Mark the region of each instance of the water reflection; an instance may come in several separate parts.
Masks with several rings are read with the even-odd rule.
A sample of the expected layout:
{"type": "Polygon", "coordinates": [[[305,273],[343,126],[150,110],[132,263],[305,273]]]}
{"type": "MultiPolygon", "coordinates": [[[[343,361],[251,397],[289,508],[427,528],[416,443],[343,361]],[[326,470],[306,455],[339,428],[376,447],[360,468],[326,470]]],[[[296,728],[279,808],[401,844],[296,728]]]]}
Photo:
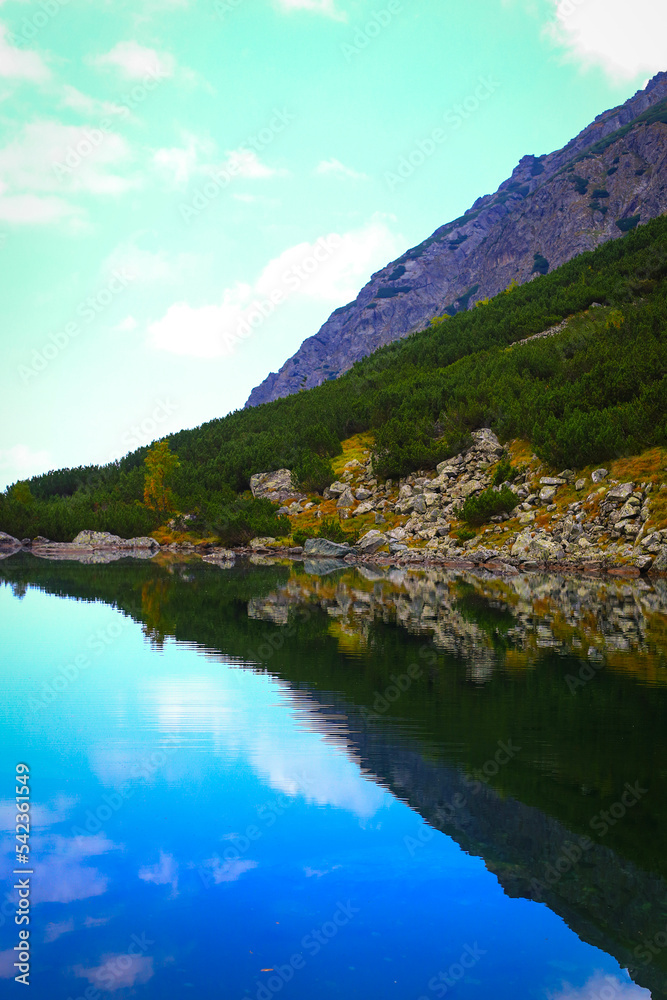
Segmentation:
{"type": "MultiPolygon", "coordinates": [[[[290,564],[221,570],[197,561],[93,566],[53,565],[23,555],[3,562],[0,575],[24,596],[19,603],[7,589],[0,591],[0,610],[13,667],[4,676],[8,767],[30,747],[42,784],[32,843],[43,873],[34,899],[40,927],[40,996],[83,996],[89,986],[104,996],[170,997],[197,990],[203,996],[385,996],[436,997],[467,946],[485,953],[455,986],[460,996],[583,998],[665,996],[665,950],[658,943],[667,923],[663,839],[666,795],[664,696],[666,589],[661,585],[538,577],[501,580],[476,575],[338,570],[322,577],[290,564]],[[627,783],[647,790],[601,833],[590,821],[618,803],[627,783]],[[315,952],[303,939],[322,928],[350,900],[350,920],[315,952]],[[54,679],[82,649],[91,663],[59,693],[54,679]],[[294,976],[271,986],[270,978],[291,967],[294,976]],[[306,963],[297,970],[288,964],[295,953],[306,963]]],[[[0,817],[9,831],[14,810],[7,802],[0,817]]],[[[0,976],[12,977],[3,951],[0,976]]]]}

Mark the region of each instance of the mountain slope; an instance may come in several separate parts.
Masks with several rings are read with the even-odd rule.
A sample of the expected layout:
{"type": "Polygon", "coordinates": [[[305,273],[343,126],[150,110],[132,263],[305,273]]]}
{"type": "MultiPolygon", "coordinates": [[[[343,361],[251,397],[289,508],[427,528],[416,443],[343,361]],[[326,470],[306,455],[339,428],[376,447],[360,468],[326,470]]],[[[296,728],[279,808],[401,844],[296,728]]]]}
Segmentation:
{"type": "Polygon", "coordinates": [[[661,73],[625,104],[603,114],[562,149],[543,157],[525,156],[495,194],[481,197],[463,217],[440,228],[428,239],[375,274],[353,302],[335,311],[316,335],[306,340],[294,356],[253,390],[245,406],[254,406],[322,383],[347,371],[354,363],[379,348],[423,327],[434,315],[453,314],[484,298],[493,296],[515,280],[521,284],[623,233],[624,229],[667,212],[667,73],[661,73]]]}

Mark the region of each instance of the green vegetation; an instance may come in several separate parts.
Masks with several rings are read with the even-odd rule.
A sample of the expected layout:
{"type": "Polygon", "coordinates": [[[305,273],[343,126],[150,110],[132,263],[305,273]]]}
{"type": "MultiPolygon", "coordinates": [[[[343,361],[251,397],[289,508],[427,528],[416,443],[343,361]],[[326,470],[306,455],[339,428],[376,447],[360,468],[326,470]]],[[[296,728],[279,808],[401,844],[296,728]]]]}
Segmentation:
{"type": "Polygon", "coordinates": [[[534,256],[534,265],[531,273],[538,273],[544,275],[548,273],[550,264],[547,259],[540,253],[536,253],[534,256]]]}
{"type": "Polygon", "coordinates": [[[355,532],[343,530],[339,518],[329,517],[324,517],[317,529],[299,528],[292,532],[292,538],[295,545],[303,546],[308,539],[317,537],[324,538],[334,542],[354,544],[357,539],[355,532]]]}
{"type": "MultiPolygon", "coordinates": [[[[247,494],[251,474],[287,466],[308,489],[320,489],[333,479],[330,463],[348,437],[368,430],[375,436],[378,475],[394,477],[431,466],[459,451],[474,428],[491,425],[501,438],[520,437],[530,441],[543,462],[576,468],[667,443],[667,217],[636,228],[530,283],[512,286],[483,306],[431,322],[426,329],[383,348],[358,363],[342,377],[312,389],[168,436],[166,443],[179,464],[169,472],[170,504],[175,512],[196,514],[200,525],[227,525],[220,536],[232,541],[248,534],[287,534],[265,520],[274,516],[247,494]],[[567,328],[555,336],[518,343],[567,319],[567,328]],[[594,301],[606,307],[587,311],[594,301]]],[[[54,471],[0,494],[0,529],[19,537],[41,535],[66,541],[85,527],[127,536],[151,533],[164,519],[144,502],[148,448],[142,448],[111,464],[54,471]]],[[[637,226],[638,216],[618,228],[637,226]]]]}
{"type": "Polygon", "coordinates": [[[471,525],[479,526],[488,522],[491,517],[509,513],[517,506],[520,501],[508,486],[501,488],[492,487],[479,494],[468,497],[461,508],[461,519],[471,525]]]}
{"type": "Polygon", "coordinates": [[[574,174],[571,179],[575,186],[577,193],[581,195],[585,195],[588,190],[589,181],[579,175],[574,174]]]}
{"type": "Polygon", "coordinates": [[[496,469],[493,478],[493,486],[500,486],[504,483],[512,482],[516,477],[519,471],[512,465],[508,456],[504,455],[496,469]]]}
{"type": "Polygon", "coordinates": [[[637,227],[640,220],[640,214],[623,219],[616,220],[616,226],[623,232],[627,232],[637,227]]]}

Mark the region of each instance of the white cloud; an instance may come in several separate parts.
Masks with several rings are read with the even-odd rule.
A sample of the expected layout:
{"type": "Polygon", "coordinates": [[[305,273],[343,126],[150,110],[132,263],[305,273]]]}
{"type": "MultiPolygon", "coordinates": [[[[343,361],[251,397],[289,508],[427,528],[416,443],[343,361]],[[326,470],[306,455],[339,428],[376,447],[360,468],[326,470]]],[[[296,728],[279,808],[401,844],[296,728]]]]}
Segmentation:
{"type": "Polygon", "coordinates": [[[623,981],[614,976],[596,973],[580,988],[575,988],[566,983],[557,994],[550,994],[550,1000],[598,1000],[602,997],[608,997],[612,1000],[650,1000],[651,992],[627,981],[623,981]]]}
{"type": "Polygon", "coordinates": [[[367,180],[369,176],[364,173],[355,170],[346,166],[336,158],[332,158],[320,162],[314,171],[318,175],[333,175],[347,178],[355,180],[367,180]]]}
{"type": "Polygon", "coordinates": [[[21,134],[0,151],[0,173],[10,188],[20,192],[85,193],[109,195],[119,195],[137,186],[137,181],[118,172],[132,164],[132,155],[126,140],[118,134],[84,126],[72,126],[53,121],[42,120],[25,125],[21,134]]]}
{"type": "Polygon", "coordinates": [[[183,301],[173,304],[161,319],[151,324],[148,332],[153,347],[173,353],[198,357],[221,357],[230,355],[239,343],[286,302],[306,299],[323,301],[334,307],[350,301],[375,270],[398,253],[397,239],[380,216],[362,228],[342,235],[331,234],[312,243],[302,243],[288,249],[268,264],[253,284],[240,283],[224,292],[221,303],[195,307],[183,301]]]}
{"type": "Polygon", "coordinates": [[[173,856],[160,850],[160,860],[156,865],[143,867],[138,871],[138,876],[141,880],[158,885],[167,885],[171,886],[173,896],[177,895],[178,881],[178,864],[173,856]]]}
{"type": "Polygon", "coordinates": [[[126,333],[132,333],[138,326],[138,322],[134,316],[129,315],[114,327],[113,328],[113,332],[126,333]]]}
{"type": "Polygon", "coordinates": [[[53,942],[63,935],[74,931],[74,919],[70,917],[68,920],[60,922],[52,922],[46,925],[44,939],[46,944],[53,942]]]}
{"type": "Polygon", "coordinates": [[[253,180],[264,180],[277,176],[287,175],[287,170],[270,167],[261,161],[256,152],[243,147],[228,152],[222,161],[215,161],[215,146],[210,140],[185,134],[183,146],[159,148],[153,155],[153,166],[168,188],[182,190],[196,177],[214,177],[222,175],[253,180]]]}
{"type": "Polygon", "coordinates": [[[57,197],[41,197],[33,195],[19,195],[5,196],[0,193],[0,221],[15,225],[44,225],[67,222],[75,229],[83,227],[84,214],[80,209],[57,197]]]}
{"type": "Polygon", "coordinates": [[[286,12],[301,10],[309,11],[323,15],[339,21],[347,21],[347,15],[337,9],[335,0],[276,0],[278,8],[286,12]]]}
{"type": "Polygon", "coordinates": [[[61,99],[62,106],[70,108],[88,117],[101,117],[118,115],[129,118],[130,114],[127,107],[113,102],[95,98],[83,93],[73,86],[67,84],[62,88],[61,99]]]}
{"type": "Polygon", "coordinates": [[[173,76],[176,68],[176,61],[170,53],[160,53],[154,49],[142,46],[133,40],[118,42],[108,53],[91,58],[91,62],[98,67],[113,67],[124,77],[131,80],[142,79],[148,76],[165,79],[173,76]]]}
{"type": "Polygon", "coordinates": [[[101,267],[101,280],[105,281],[112,277],[115,271],[122,270],[131,274],[134,282],[148,283],[152,282],[179,281],[197,267],[198,256],[186,252],[173,255],[164,250],[152,251],[140,247],[131,239],[118,245],[104,261],[101,267]]]}
{"type": "Polygon", "coordinates": [[[636,0],[631,5],[625,0],[549,0],[549,10],[556,15],[546,28],[547,34],[557,43],[564,46],[571,57],[587,66],[600,65],[612,80],[630,80],[642,74],[651,76],[666,68],[665,39],[667,35],[667,4],[653,0],[636,0]]]}
{"type": "MultiPolygon", "coordinates": [[[[51,467],[51,459],[49,453],[43,450],[33,450],[24,444],[19,444],[7,450],[0,451],[0,481],[11,482],[45,472],[51,467]]],[[[5,829],[2,825],[2,804],[0,804],[0,829],[5,829]]],[[[2,198],[0,198],[0,219],[2,216],[2,198]]]]}
{"type": "Polygon", "coordinates": [[[99,966],[88,968],[78,965],[73,968],[75,976],[86,979],[97,991],[114,992],[118,990],[129,989],[138,984],[145,984],[154,976],[153,957],[125,954],[105,954],[99,966]]]}
{"type": "Polygon", "coordinates": [[[210,870],[215,884],[219,884],[225,882],[234,882],[239,880],[243,874],[256,868],[258,864],[257,861],[236,859],[228,860],[223,862],[220,858],[216,857],[203,862],[202,867],[210,870]]]}
{"type": "Polygon", "coordinates": [[[36,83],[43,83],[49,80],[51,76],[50,71],[38,53],[13,46],[11,36],[8,32],[6,25],[0,23],[0,77],[16,80],[21,80],[36,83]]]}

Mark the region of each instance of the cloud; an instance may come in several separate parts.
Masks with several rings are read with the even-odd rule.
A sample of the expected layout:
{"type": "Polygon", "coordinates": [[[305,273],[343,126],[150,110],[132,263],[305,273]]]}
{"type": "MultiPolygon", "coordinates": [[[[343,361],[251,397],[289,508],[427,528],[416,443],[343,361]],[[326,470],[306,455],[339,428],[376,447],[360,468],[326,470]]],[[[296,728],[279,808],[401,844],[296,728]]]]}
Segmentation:
{"type": "Polygon", "coordinates": [[[143,79],[148,76],[165,79],[173,76],[176,68],[176,59],[169,53],[160,53],[154,49],[142,46],[133,40],[118,42],[108,53],[91,58],[92,64],[98,67],[111,67],[117,70],[125,79],[132,80],[143,79]]]}
{"type": "Polygon", "coordinates": [[[45,83],[52,77],[50,71],[37,52],[17,48],[11,44],[12,38],[8,34],[6,25],[0,23],[0,78],[5,78],[35,83],[45,83]]]}
{"type": "Polygon", "coordinates": [[[647,990],[613,976],[596,973],[580,988],[575,988],[566,983],[557,994],[549,994],[549,1000],[599,1000],[602,996],[610,1000],[650,1000],[651,993],[647,990]]]}
{"type": "Polygon", "coordinates": [[[0,194],[0,221],[15,225],[48,225],[66,222],[71,224],[71,229],[83,228],[85,215],[80,209],[57,197],[41,197],[33,195],[13,195],[7,196],[0,194]]]}
{"type": "Polygon", "coordinates": [[[227,152],[224,160],[216,162],[214,158],[215,150],[213,143],[209,140],[186,134],[183,146],[166,147],[156,150],[153,155],[153,166],[167,188],[174,190],[184,190],[193,179],[203,177],[216,177],[221,175],[254,180],[264,180],[277,176],[285,176],[289,171],[271,167],[262,162],[257,153],[244,147],[227,152]]]}
{"type": "Polygon", "coordinates": [[[132,239],[118,245],[103,262],[101,268],[101,280],[105,281],[111,278],[115,271],[122,270],[131,274],[134,282],[146,283],[167,281],[172,282],[180,281],[187,273],[194,270],[198,261],[197,256],[189,253],[170,254],[165,250],[152,251],[141,248],[132,239]]]}
{"type": "Polygon", "coordinates": [[[131,117],[128,108],[124,105],[120,105],[113,102],[95,98],[83,93],[67,83],[62,89],[60,100],[61,105],[72,109],[87,117],[100,117],[117,115],[125,117],[131,117]]]}
{"type": "Polygon", "coordinates": [[[143,867],[138,871],[138,876],[141,880],[158,885],[170,885],[172,890],[171,895],[172,897],[177,895],[178,882],[178,864],[173,856],[160,851],[160,860],[156,865],[143,867]]]}
{"type": "Polygon", "coordinates": [[[113,328],[112,328],[114,332],[123,333],[132,333],[138,326],[138,322],[134,316],[129,315],[113,328]]]}
{"type": "Polygon", "coordinates": [[[171,306],[163,317],[150,325],[148,332],[153,347],[178,354],[212,358],[231,355],[242,340],[286,302],[308,299],[326,302],[333,307],[351,300],[376,269],[398,253],[397,239],[381,217],[377,217],[360,229],[341,235],[333,233],[312,243],[305,242],[289,248],[267,265],[253,284],[240,283],[224,292],[220,303],[193,307],[183,300],[171,306]]]}
{"type": "Polygon", "coordinates": [[[26,124],[21,133],[0,151],[0,174],[8,187],[22,193],[87,193],[99,195],[119,195],[137,186],[137,181],[118,172],[127,169],[133,158],[126,140],[118,134],[84,126],[65,125],[59,122],[43,120],[26,124]]]}
{"type": "Polygon", "coordinates": [[[315,169],[315,174],[320,175],[333,175],[347,178],[355,180],[368,180],[368,175],[348,167],[335,158],[328,160],[321,161],[315,169]]]}
{"type": "Polygon", "coordinates": [[[69,918],[68,920],[57,923],[58,922],[53,922],[46,925],[44,939],[45,943],[52,943],[60,937],[65,934],[73,932],[74,928],[74,918],[69,918]]]}
{"type": "Polygon", "coordinates": [[[569,56],[587,66],[601,66],[613,81],[631,80],[639,75],[650,76],[666,68],[665,41],[667,34],[667,5],[650,0],[638,0],[630,5],[624,0],[549,0],[548,8],[555,15],[544,31],[556,44],[564,46],[569,56]]]}
{"type": "Polygon", "coordinates": [[[0,952],[0,979],[9,979],[13,978],[17,975],[17,971],[14,967],[14,962],[16,962],[16,952],[12,949],[8,949],[0,952]]]}
{"type": "Polygon", "coordinates": [[[335,0],[276,0],[277,5],[280,10],[290,13],[290,12],[302,10],[320,14],[339,21],[347,21],[347,14],[338,10],[336,6],[335,0]]]}
{"type": "Polygon", "coordinates": [[[210,870],[215,884],[238,881],[245,873],[256,868],[258,865],[257,861],[236,859],[224,861],[217,857],[206,860],[201,866],[210,870]]]}
{"type": "Polygon", "coordinates": [[[98,990],[106,992],[115,992],[121,989],[129,989],[138,984],[145,984],[154,976],[153,957],[127,954],[107,954],[103,956],[101,964],[95,967],[87,968],[80,965],[74,967],[74,974],[80,978],[84,978],[98,990]]]}
{"type": "MultiPolygon", "coordinates": [[[[48,470],[51,466],[51,459],[49,453],[44,450],[33,450],[24,444],[19,444],[7,450],[0,451],[0,480],[15,481],[19,479],[25,479],[48,470]]],[[[3,199],[0,197],[0,218],[2,218],[3,199]]],[[[0,829],[11,829],[3,826],[3,821],[0,817],[0,829]]],[[[0,814],[2,811],[4,804],[0,804],[0,814]]]]}

